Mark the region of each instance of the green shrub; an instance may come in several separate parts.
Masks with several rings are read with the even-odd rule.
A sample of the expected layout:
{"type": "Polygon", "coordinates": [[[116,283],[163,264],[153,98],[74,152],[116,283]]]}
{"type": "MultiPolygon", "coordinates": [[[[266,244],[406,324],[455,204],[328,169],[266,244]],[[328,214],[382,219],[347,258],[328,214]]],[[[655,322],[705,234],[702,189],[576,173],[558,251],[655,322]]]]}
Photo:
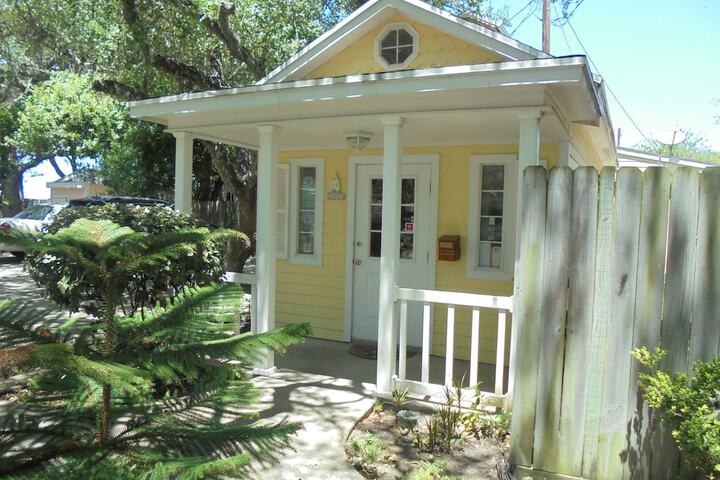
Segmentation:
{"type": "MultiPolygon", "coordinates": [[[[158,263],[154,268],[139,272],[123,287],[121,307],[126,314],[133,314],[166,298],[173,298],[185,287],[203,286],[218,281],[224,272],[225,261],[224,256],[226,239],[198,243],[192,251],[182,257],[158,263]]],[[[69,227],[75,220],[82,218],[93,220],[109,220],[122,226],[131,228],[135,231],[155,235],[168,232],[177,232],[198,227],[201,223],[195,218],[167,207],[159,206],[148,207],[131,205],[107,204],[108,205],[70,208],[64,209],[46,229],[48,233],[56,233],[61,229],[69,227]]],[[[77,311],[81,308],[93,315],[97,314],[98,305],[91,300],[100,296],[97,290],[97,283],[87,276],[84,268],[76,262],[65,257],[34,252],[27,256],[26,267],[33,279],[40,285],[46,288],[48,296],[57,303],[73,311],[77,311]]],[[[249,247],[248,236],[242,236],[249,247]]]]}
{"type": "Polygon", "coordinates": [[[672,434],[687,464],[692,468],[700,469],[707,478],[714,479],[720,477],[720,356],[708,363],[698,361],[692,366],[693,376],[682,373],[664,371],[658,368],[659,362],[667,352],[661,349],[651,352],[643,347],[632,351],[632,355],[645,366],[651,368],[650,373],[640,373],[639,384],[643,397],[649,406],[658,410],[662,418],[672,429],[672,434]]]}
{"type": "Polygon", "coordinates": [[[357,458],[364,464],[373,464],[384,460],[389,454],[385,443],[374,435],[370,434],[362,436],[357,436],[351,439],[350,445],[353,455],[357,458]]]}
{"type": "Polygon", "coordinates": [[[451,477],[444,475],[445,466],[438,462],[433,461],[433,462],[422,461],[419,466],[402,477],[402,480],[461,480],[461,477],[455,476],[451,477]]]}

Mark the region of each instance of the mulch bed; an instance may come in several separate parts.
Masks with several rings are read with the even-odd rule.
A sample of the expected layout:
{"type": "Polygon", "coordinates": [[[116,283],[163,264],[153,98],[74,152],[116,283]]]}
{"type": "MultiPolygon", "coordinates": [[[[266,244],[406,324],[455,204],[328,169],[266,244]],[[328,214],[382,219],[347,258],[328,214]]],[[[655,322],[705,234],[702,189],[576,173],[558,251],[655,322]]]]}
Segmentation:
{"type": "MultiPolygon", "coordinates": [[[[422,461],[436,461],[444,466],[444,475],[460,477],[467,480],[499,478],[497,467],[504,464],[508,446],[493,439],[466,436],[451,455],[444,453],[430,453],[418,452],[414,446],[408,444],[404,440],[395,418],[396,412],[394,406],[385,404],[383,412],[372,412],[358,423],[348,437],[346,444],[346,451],[349,461],[353,462],[349,445],[352,438],[356,436],[374,435],[386,444],[390,455],[384,462],[370,466],[355,463],[355,467],[363,477],[373,479],[399,479],[419,466],[422,461]]],[[[421,416],[418,426],[420,430],[424,431],[425,419],[432,414],[426,413],[421,416]]]]}

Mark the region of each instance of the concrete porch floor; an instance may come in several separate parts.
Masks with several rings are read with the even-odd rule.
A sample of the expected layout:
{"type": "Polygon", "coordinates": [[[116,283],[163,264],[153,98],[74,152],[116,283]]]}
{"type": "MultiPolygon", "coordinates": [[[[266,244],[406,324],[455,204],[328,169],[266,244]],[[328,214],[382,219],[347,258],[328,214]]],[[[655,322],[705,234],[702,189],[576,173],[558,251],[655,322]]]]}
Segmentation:
{"type": "MultiPolygon", "coordinates": [[[[292,441],[293,451],[286,452],[277,465],[260,468],[250,477],[262,480],[333,480],[362,478],[346,460],[344,449],[345,438],[355,423],[372,405],[376,371],[376,361],[356,357],[348,353],[349,343],[308,338],[304,344],[291,347],[286,354],[276,355],[275,362],[279,370],[271,377],[255,377],[254,381],[262,392],[259,408],[260,417],[264,420],[277,421],[284,419],[303,422],[304,427],[292,441]]],[[[434,383],[443,383],[445,358],[432,356],[429,379],[434,383]]],[[[480,364],[478,376],[487,390],[492,390],[494,383],[494,365],[480,364]]],[[[419,379],[421,358],[419,353],[408,359],[408,379],[419,379]]],[[[454,362],[454,372],[460,375],[469,369],[469,362],[459,360],[454,362]]]]}

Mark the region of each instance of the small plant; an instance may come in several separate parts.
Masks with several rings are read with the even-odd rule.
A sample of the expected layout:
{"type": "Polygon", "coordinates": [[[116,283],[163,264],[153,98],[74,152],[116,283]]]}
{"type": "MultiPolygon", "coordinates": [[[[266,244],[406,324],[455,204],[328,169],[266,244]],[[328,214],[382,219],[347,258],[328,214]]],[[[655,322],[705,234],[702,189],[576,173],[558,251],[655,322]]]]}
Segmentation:
{"type": "Polygon", "coordinates": [[[464,378],[459,381],[454,383],[453,387],[444,386],[444,402],[430,419],[426,421],[426,436],[418,439],[418,447],[424,450],[431,452],[439,449],[450,454],[461,438],[463,429],[459,428],[462,426],[462,411],[461,407],[463,395],[462,385],[464,378]]]}
{"type": "Polygon", "coordinates": [[[392,395],[395,406],[397,410],[401,410],[405,403],[407,403],[407,396],[409,391],[408,387],[403,389],[396,389],[392,391],[392,395]]]}
{"type": "Polygon", "coordinates": [[[491,438],[499,442],[503,442],[508,437],[509,433],[511,417],[509,413],[503,412],[491,415],[482,415],[478,424],[478,431],[480,435],[486,438],[491,438]]]}
{"type": "Polygon", "coordinates": [[[709,362],[694,362],[691,376],[683,373],[662,371],[658,367],[660,361],[668,352],[660,348],[651,353],[646,347],[641,347],[630,352],[641,364],[650,369],[650,373],[640,373],[638,382],[644,399],[649,407],[657,409],[663,419],[672,429],[672,435],[683,455],[684,461],[692,468],[697,468],[709,479],[720,479],[720,356],[709,362]]]}
{"type": "Polygon", "coordinates": [[[375,436],[371,434],[353,437],[350,442],[350,446],[353,456],[363,464],[371,464],[380,462],[386,459],[389,455],[386,444],[375,436]]]}
{"type": "Polygon", "coordinates": [[[376,398],[373,405],[372,409],[373,413],[380,413],[384,411],[384,407],[381,400],[376,398]]]}
{"type": "Polygon", "coordinates": [[[435,461],[432,462],[422,461],[419,466],[402,477],[402,480],[462,480],[461,477],[455,476],[451,477],[444,475],[445,465],[435,461]]]}

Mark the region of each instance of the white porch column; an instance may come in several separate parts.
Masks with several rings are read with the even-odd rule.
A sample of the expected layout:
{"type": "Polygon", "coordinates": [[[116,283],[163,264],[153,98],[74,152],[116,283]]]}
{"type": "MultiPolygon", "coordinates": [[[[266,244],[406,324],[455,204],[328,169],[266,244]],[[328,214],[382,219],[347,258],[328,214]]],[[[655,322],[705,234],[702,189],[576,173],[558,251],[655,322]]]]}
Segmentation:
{"type": "Polygon", "coordinates": [[[394,372],[395,352],[395,345],[393,331],[395,323],[394,288],[397,284],[399,275],[400,209],[400,166],[402,154],[401,136],[403,119],[399,117],[383,118],[384,132],[382,218],[382,232],[380,266],[379,293],[378,344],[376,390],[380,393],[389,393],[391,389],[391,378],[394,372]]]}
{"type": "Polygon", "coordinates": [[[172,132],[176,140],[175,163],[175,208],[183,213],[192,214],[192,171],[193,149],[193,138],[191,134],[187,132],[172,132]]]}
{"type": "MultiPolygon", "coordinates": [[[[277,170],[278,157],[277,138],[277,127],[266,125],[257,127],[259,132],[259,142],[257,184],[256,241],[256,261],[257,299],[253,299],[257,306],[256,333],[262,333],[274,329],[275,325],[276,252],[275,243],[276,231],[275,215],[276,209],[277,170]]],[[[268,375],[273,373],[276,369],[274,365],[274,352],[269,352],[266,358],[255,367],[254,373],[268,375]]]]}
{"type": "MultiPolygon", "coordinates": [[[[518,301],[519,277],[522,273],[519,261],[520,256],[521,234],[520,223],[522,218],[523,172],[526,167],[540,164],[539,152],[540,148],[540,134],[539,123],[542,113],[538,111],[524,114],[519,116],[519,139],[517,191],[516,216],[515,254],[514,285],[514,299],[513,312],[518,313],[518,301]]],[[[512,323],[511,336],[511,346],[509,364],[508,395],[505,407],[509,410],[511,406],[511,402],[514,385],[517,337],[521,328],[515,320],[516,316],[514,313],[512,323]]]]}

